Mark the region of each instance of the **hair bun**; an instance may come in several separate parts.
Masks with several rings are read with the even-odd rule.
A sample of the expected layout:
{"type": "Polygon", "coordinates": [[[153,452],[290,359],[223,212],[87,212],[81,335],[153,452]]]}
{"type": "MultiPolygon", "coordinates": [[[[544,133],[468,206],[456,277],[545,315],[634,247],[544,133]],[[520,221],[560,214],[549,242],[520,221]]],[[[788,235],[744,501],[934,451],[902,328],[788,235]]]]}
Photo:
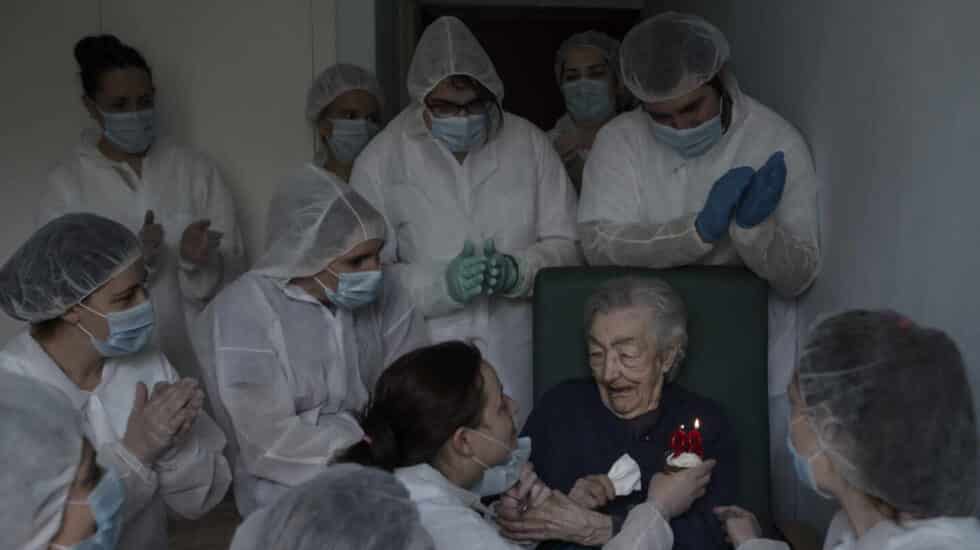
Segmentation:
{"type": "Polygon", "coordinates": [[[125,48],[120,40],[113,35],[107,34],[97,35],[87,36],[78,41],[74,48],[74,56],[79,65],[84,67],[96,60],[104,57],[106,53],[125,48]]]}

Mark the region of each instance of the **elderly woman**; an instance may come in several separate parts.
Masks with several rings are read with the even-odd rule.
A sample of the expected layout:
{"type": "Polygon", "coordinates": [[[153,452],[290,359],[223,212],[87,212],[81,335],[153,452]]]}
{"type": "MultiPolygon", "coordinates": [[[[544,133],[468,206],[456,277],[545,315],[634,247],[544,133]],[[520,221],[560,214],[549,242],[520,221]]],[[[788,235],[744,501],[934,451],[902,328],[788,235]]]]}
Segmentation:
{"type": "MultiPolygon", "coordinates": [[[[670,519],[670,526],[675,541],[674,548],[725,548],[724,534],[712,511],[714,506],[730,503],[736,495],[736,447],[721,407],[672,383],[681,364],[687,342],[686,309],[679,295],[662,280],[626,278],[607,282],[590,298],[585,309],[589,356],[593,379],[566,382],[547,392],[532,412],[524,432],[534,443],[531,459],[541,480],[551,488],[567,493],[571,500],[604,516],[607,536],[616,536],[630,509],[646,499],[642,491],[617,490],[607,474],[625,453],[639,466],[641,487],[647,487],[654,475],[664,471],[670,435],[680,424],[690,426],[696,418],[702,419],[704,456],[718,461],[704,495],[685,512],[670,519]]],[[[537,531],[533,539],[567,539],[560,528],[549,533],[537,531]]]]}
{"type": "Polygon", "coordinates": [[[0,530],[4,534],[5,547],[17,550],[57,550],[80,547],[112,550],[117,545],[122,519],[120,510],[125,499],[125,489],[115,470],[103,471],[97,466],[94,448],[84,436],[82,422],[66,396],[53,388],[26,377],[0,370],[0,465],[0,530]]]}
{"type": "Polygon", "coordinates": [[[564,41],[555,56],[555,74],[563,96],[567,112],[548,133],[561,157],[576,192],[580,191],[584,166],[599,130],[627,106],[629,97],[619,76],[619,41],[603,33],[595,31],[586,31],[572,36],[564,41]]]}
{"type": "MultiPolygon", "coordinates": [[[[0,369],[31,377],[63,392],[85,422],[85,431],[98,454],[99,463],[117,471],[127,492],[119,548],[154,550],[167,548],[167,516],[171,514],[197,519],[222,500],[231,480],[229,467],[222,453],[226,438],[203,410],[204,393],[193,379],[180,379],[168,359],[148,343],[157,319],[145,285],[146,273],[141,247],[136,235],[119,223],[93,214],[68,214],[49,222],[28,239],[0,270],[0,306],[10,317],[31,323],[0,350],[0,369]]],[[[58,459],[51,454],[38,459],[58,459]]]]}
{"type": "MultiPolygon", "coordinates": [[[[954,342],[943,331],[922,327],[891,311],[855,311],[834,316],[820,323],[812,333],[789,388],[791,404],[791,430],[787,443],[800,480],[820,495],[838,501],[843,509],[832,521],[825,544],[825,549],[926,550],[980,548],[980,522],[973,516],[977,509],[977,434],[976,415],[963,360],[954,342]]],[[[717,510],[735,547],[740,550],[786,550],[784,543],[761,539],[757,522],[749,512],[733,506],[717,510]]]]}
{"type": "Polygon", "coordinates": [[[385,238],[385,224],[381,214],[351,188],[334,179],[298,181],[271,205],[272,230],[266,251],[254,268],[220,293],[198,324],[195,341],[218,420],[231,439],[236,502],[243,517],[324,471],[338,454],[365,436],[354,415],[368,403],[369,391],[385,367],[402,354],[428,342],[422,319],[404,291],[382,270],[378,255],[385,238]]]}
{"type": "Polygon", "coordinates": [[[433,550],[432,540],[421,524],[419,514],[404,486],[392,475],[383,471],[349,464],[334,465],[314,479],[291,490],[274,505],[252,514],[236,531],[230,550],[313,550],[336,549],[386,550],[433,550]]]}

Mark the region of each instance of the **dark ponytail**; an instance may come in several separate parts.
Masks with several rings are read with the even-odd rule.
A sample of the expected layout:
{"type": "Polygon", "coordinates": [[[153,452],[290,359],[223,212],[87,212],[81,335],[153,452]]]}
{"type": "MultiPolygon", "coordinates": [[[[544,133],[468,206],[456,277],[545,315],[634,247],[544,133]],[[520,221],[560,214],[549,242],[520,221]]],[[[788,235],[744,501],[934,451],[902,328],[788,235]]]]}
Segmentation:
{"type": "Polygon", "coordinates": [[[135,49],[123,43],[115,36],[107,34],[92,36],[88,36],[78,41],[74,48],[74,56],[79,66],[82,86],[86,96],[93,99],[100,88],[101,77],[112,70],[135,67],[145,70],[152,80],[152,72],[142,55],[135,49]]]}
{"type": "Polygon", "coordinates": [[[348,450],[340,460],[392,471],[397,468],[432,462],[442,447],[460,427],[475,427],[479,425],[484,402],[481,369],[482,355],[476,347],[460,341],[451,341],[415,350],[399,358],[382,375],[378,381],[372,400],[361,419],[362,427],[366,435],[365,439],[348,450]]]}

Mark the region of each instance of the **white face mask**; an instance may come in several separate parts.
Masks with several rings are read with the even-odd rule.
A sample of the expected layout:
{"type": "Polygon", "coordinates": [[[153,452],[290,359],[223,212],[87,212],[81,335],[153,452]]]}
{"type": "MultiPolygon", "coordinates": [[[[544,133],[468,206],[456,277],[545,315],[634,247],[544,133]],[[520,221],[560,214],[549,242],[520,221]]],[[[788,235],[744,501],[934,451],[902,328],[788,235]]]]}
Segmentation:
{"type": "Polygon", "coordinates": [[[531,437],[523,437],[518,439],[516,448],[512,448],[493,437],[479,430],[469,429],[470,432],[477,434],[496,445],[509,451],[508,459],[505,463],[494,466],[489,466],[475,456],[471,459],[485,469],[482,478],[469,490],[482,497],[497,495],[506,491],[512,487],[519,481],[522,469],[529,460],[531,452],[531,437]]]}
{"type": "Polygon", "coordinates": [[[331,119],[333,129],[327,143],[335,159],[344,163],[352,163],[368,143],[378,132],[380,128],[376,123],[367,119],[331,119]]]}

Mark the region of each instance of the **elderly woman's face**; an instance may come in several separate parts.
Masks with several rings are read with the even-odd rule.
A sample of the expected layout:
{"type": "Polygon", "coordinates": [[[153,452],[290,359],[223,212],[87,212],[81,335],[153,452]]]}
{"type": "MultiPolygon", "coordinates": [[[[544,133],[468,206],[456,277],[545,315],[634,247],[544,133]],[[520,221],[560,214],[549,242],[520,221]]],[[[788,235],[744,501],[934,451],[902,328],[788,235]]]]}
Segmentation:
{"type": "Polygon", "coordinates": [[[650,330],[651,315],[648,309],[641,307],[630,307],[596,315],[593,319],[589,335],[590,368],[597,383],[602,401],[617,416],[624,419],[632,419],[658,407],[665,371],[664,354],[659,351],[650,330]]]}

